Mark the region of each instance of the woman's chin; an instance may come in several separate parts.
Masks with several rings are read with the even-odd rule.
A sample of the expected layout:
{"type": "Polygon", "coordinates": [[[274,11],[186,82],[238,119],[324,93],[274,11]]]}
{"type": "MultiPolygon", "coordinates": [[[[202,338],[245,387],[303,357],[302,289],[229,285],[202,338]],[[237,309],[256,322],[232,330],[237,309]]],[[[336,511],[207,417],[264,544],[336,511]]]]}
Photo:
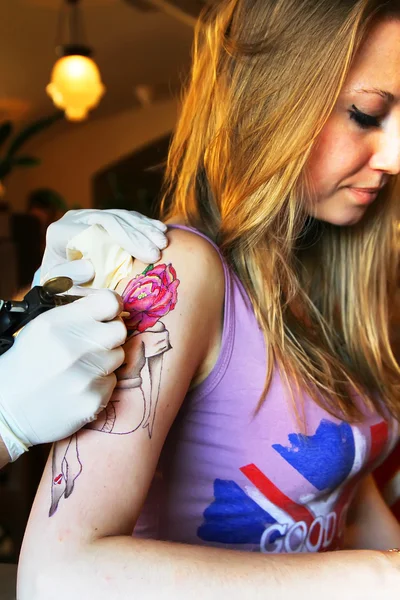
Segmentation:
{"type": "Polygon", "coordinates": [[[366,207],[358,207],[355,209],[347,210],[342,212],[334,211],[322,211],[316,210],[313,216],[318,220],[329,223],[333,225],[340,226],[349,226],[356,225],[363,217],[366,211],[366,207]]]}

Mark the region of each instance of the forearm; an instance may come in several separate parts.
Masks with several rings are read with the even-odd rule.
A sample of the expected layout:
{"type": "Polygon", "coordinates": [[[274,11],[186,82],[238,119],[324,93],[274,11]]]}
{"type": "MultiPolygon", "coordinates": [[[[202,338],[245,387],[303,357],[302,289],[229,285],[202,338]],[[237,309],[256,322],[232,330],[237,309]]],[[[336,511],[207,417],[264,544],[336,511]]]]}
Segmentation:
{"type": "Polygon", "coordinates": [[[361,484],[357,497],[351,508],[349,518],[349,525],[346,532],[346,537],[345,544],[347,548],[358,549],[384,550],[389,548],[400,547],[400,525],[384,501],[380,493],[372,476],[368,476],[361,484]]]}
{"type": "Polygon", "coordinates": [[[196,592],[201,593],[202,600],[220,600],[226,598],[237,600],[250,597],[254,600],[274,599],[285,600],[292,594],[299,598],[312,597],[336,600],[341,597],[364,600],[386,598],[400,586],[400,559],[393,555],[367,551],[352,552],[348,551],[321,554],[265,555],[122,537],[100,539],[81,549],[74,549],[68,543],[68,555],[61,560],[44,556],[40,553],[35,565],[23,553],[19,576],[19,600],[52,600],[57,589],[57,600],[86,600],[91,597],[100,600],[126,600],[137,597],[156,598],[160,600],[187,600],[196,592]]]}
{"type": "Polygon", "coordinates": [[[367,549],[384,550],[390,548],[396,548],[400,547],[400,525],[393,514],[388,510],[387,514],[378,520],[372,520],[371,522],[362,524],[353,524],[347,528],[346,535],[346,547],[353,549],[367,549]]]}
{"type": "Polygon", "coordinates": [[[7,449],[2,439],[1,434],[0,437],[0,469],[4,467],[5,465],[9,463],[10,459],[7,449]]]}

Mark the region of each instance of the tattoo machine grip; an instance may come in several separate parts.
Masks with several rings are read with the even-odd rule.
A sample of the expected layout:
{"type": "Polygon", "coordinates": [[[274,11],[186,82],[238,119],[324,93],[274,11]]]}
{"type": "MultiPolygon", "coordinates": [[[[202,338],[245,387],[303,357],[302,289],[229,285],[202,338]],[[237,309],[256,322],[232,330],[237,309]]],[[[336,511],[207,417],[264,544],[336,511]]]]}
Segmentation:
{"type": "Polygon", "coordinates": [[[52,279],[41,286],[35,286],[25,295],[23,301],[9,300],[0,300],[0,355],[6,352],[14,343],[14,336],[21,328],[41,314],[55,307],[67,304],[78,300],[82,296],[64,295],[65,292],[72,287],[73,283],[70,278],[62,277],[52,279]]]}

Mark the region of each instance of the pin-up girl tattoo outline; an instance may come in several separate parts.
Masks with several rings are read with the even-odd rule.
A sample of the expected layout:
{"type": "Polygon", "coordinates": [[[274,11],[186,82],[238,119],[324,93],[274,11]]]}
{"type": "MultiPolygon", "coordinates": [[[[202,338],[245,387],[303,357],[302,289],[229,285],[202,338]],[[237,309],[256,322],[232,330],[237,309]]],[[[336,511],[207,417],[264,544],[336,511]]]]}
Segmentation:
{"type": "MultiPolygon", "coordinates": [[[[162,376],[163,355],[170,350],[169,333],[160,319],[175,308],[177,300],[177,289],[180,283],[171,264],[162,264],[155,267],[151,265],[141,274],[130,281],[122,295],[125,311],[129,312],[129,318],[125,320],[129,335],[124,347],[127,359],[117,372],[117,384],[109,404],[99,415],[96,421],[87,425],[87,429],[113,435],[128,435],[142,428],[147,430],[149,438],[152,437],[162,376]]],[[[62,497],[66,499],[72,494],[76,481],[82,472],[82,465],[79,454],[78,434],[55,444],[52,459],[52,480],[50,516],[54,514],[62,497]]]]}

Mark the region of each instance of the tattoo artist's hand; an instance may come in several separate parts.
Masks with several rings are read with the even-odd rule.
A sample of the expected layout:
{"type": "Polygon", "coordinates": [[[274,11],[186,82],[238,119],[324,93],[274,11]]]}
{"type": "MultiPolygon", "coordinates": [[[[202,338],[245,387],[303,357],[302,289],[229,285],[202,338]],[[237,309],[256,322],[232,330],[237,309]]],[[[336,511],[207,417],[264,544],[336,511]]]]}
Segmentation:
{"type": "Polygon", "coordinates": [[[76,285],[90,281],[94,275],[93,267],[90,261],[84,260],[68,262],[66,256],[66,248],[69,241],[74,237],[92,225],[97,224],[102,226],[116,243],[132,256],[146,263],[156,262],[160,257],[160,251],[167,246],[167,239],[164,234],[168,228],[160,221],[150,219],[137,212],[117,209],[113,210],[73,210],[68,212],[58,221],[50,225],[47,231],[46,247],[41,268],[41,276],[46,280],[51,277],[62,276],[70,276],[76,285]]]}
{"type": "Polygon", "coordinates": [[[124,362],[124,351],[121,346],[125,342],[127,333],[123,321],[118,316],[122,308],[121,297],[109,290],[100,290],[70,304],[54,308],[38,317],[26,326],[17,337],[14,344],[0,359],[0,433],[13,461],[31,445],[56,441],[72,434],[89,422],[93,421],[101,410],[107,405],[116,383],[115,370],[124,362]]]}

